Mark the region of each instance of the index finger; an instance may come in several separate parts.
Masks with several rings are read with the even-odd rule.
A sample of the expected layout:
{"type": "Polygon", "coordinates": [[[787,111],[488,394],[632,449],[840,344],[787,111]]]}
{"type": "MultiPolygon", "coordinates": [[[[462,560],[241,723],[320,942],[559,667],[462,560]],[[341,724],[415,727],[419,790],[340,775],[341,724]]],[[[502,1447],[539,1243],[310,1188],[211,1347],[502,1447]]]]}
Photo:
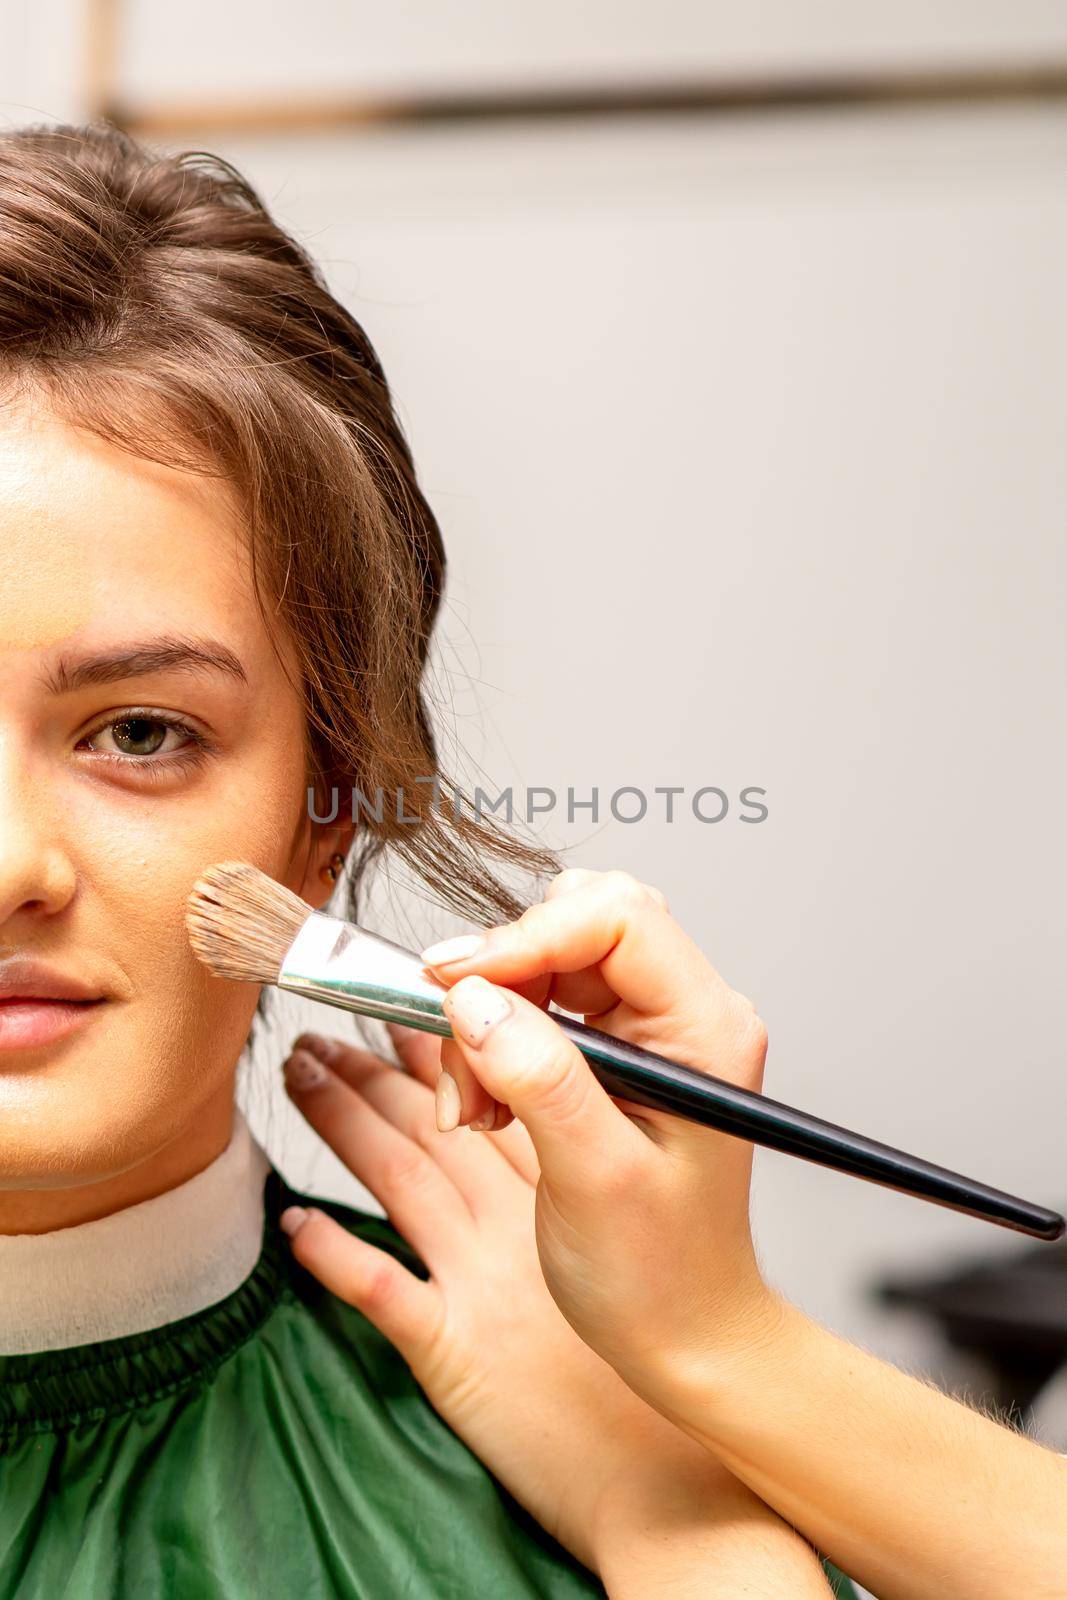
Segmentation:
{"type": "Polygon", "coordinates": [[[462,1051],[476,1077],[495,1099],[508,1106],[527,1128],[543,1173],[553,1183],[575,1186],[600,1181],[609,1173],[627,1170],[632,1160],[643,1159],[648,1142],[602,1088],[582,1055],[551,1016],[513,992],[473,974],[449,990],[444,1002],[457,1048],[462,1051]]]}
{"type": "Polygon", "coordinates": [[[672,1044],[685,1046],[693,1065],[701,1065],[728,1043],[735,1043],[738,1027],[737,1004],[739,1000],[658,898],[626,873],[596,874],[569,891],[528,908],[515,922],[490,929],[478,938],[427,949],[422,960],[448,985],[473,972],[508,988],[544,972],[573,973],[597,967],[612,995],[640,1014],[669,1020],[672,1044]]]}

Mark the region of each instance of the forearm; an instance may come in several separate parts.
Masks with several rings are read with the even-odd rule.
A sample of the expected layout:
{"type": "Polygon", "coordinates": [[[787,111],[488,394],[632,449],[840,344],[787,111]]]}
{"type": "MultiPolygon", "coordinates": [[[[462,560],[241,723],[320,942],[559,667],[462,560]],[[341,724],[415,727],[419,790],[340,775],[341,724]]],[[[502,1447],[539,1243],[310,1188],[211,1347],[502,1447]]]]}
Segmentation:
{"type": "Polygon", "coordinates": [[[712,1457],[699,1455],[674,1462],[649,1483],[626,1482],[609,1496],[597,1533],[597,1570],[611,1600],[735,1600],[742,1594],[754,1600],[830,1600],[831,1589],[814,1551],[784,1521],[712,1457]]]}
{"type": "Polygon", "coordinates": [[[698,1360],[658,1376],[654,1402],[849,1574],[887,1600],[941,1600],[946,1593],[967,1594],[969,1600],[996,1600],[1023,1590],[1034,1600],[1060,1600],[1067,1568],[1067,1461],[828,1332],[781,1301],[764,1338],[727,1357],[698,1360]]]}

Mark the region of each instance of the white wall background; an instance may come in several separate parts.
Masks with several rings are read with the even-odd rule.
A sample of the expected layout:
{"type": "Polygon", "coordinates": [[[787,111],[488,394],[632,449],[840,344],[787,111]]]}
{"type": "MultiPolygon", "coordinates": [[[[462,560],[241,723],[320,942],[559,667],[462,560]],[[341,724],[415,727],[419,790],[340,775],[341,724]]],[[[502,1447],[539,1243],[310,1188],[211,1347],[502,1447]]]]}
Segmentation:
{"type": "MultiPolygon", "coordinates": [[[[448,540],[453,573],[446,633],[455,731],[493,780],[609,794],[621,784],[767,788],[768,821],[574,824],[557,812],[542,832],[581,865],[621,865],[667,889],[676,913],[733,983],[755,997],[771,1029],[768,1092],[1048,1204],[1065,1200],[1063,1043],[1058,1021],[1066,945],[1063,914],[1064,416],[1067,114],[1026,111],[794,119],[712,130],[699,123],[378,138],[229,148],[318,254],[381,348],[448,540]]],[[[864,1289],[880,1271],[1017,1246],[1009,1234],[785,1158],[759,1154],[755,1214],[764,1258],[783,1287],[837,1327],[904,1361],[938,1360],[919,1330],[871,1306],[864,1289]]]]}
{"type": "MultiPolygon", "coordinates": [[[[988,108],[391,132],[251,141],[191,133],[244,168],[314,252],[380,347],[447,537],[453,573],[442,641],[456,734],[494,782],[610,792],[621,784],[767,788],[767,823],[548,823],[543,836],[583,865],[625,867],[668,890],[676,913],[733,983],[755,997],[771,1029],[768,1092],[1051,1205],[1067,1202],[1064,1156],[1064,565],[1067,212],[1067,109],[988,108]]],[[[446,9],[364,7],[259,8],[247,51],[231,31],[244,4],[198,15],[140,1],[122,69],[129,92],[197,98],[215,88],[307,87],[327,61],[336,83],[421,85],[566,68],[632,72],[645,40],[651,67],[985,59],[1067,46],[1061,5],[817,6],[602,8],[446,9]]],[[[924,1330],[873,1306],[866,1287],[881,1272],[1018,1246],[991,1228],[779,1156],[757,1157],[756,1224],[771,1275],[820,1318],[892,1357],[937,1370],[942,1357],[924,1330]]],[[[78,9],[58,1],[0,18],[0,116],[80,115],[78,9]]],[[[336,1186],[338,1170],[309,1151],[281,1108],[270,1134],[290,1175],[336,1186]]],[[[449,925],[415,907],[410,916],[427,935],[449,925]]]]}
{"type": "MultiPolygon", "coordinates": [[[[745,6],[715,0],[586,0],[579,7],[565,0],[423,0],[305,0],[296,8],[287,0],[186,0],[178,7],[161,0],[110,0],[119,24],[118,86],[123,98],[154,105],[160,96],[191,103],[212,96],[357,92],[378,95],[484,87],[556,87],[576,82],[626,82],[743,73],[763,75],[1029,63],[1065,52],[1067,17],[1060,0],[894,0],[867,0],[750,0],[745,6]]],[[[0,107],[60,117],[82,115],[90,30],[101,13],[91,0],[6,0],[0,11],[0,107]]]]}
{"type": "Polygon", "coordinates": [[[296,41],[290,4],[218,4],[211,0],[187,0],[179,9],[151,0],[126,0],[128,46],[123,53],[123,81],[140,94],[250,90],[342,89],[351,86],[378,92],[462,87],[480,83],[557,85],[590,79],[634,81],[678,75],[975,63],[1029,58],[1064,46],[1067,21],[1057,0],[940,0],[934,7],[925,0],[856,5],[846,0],[759,0],[740,6],[717,0],[662,0],[653,8],[644,0],[538,0],[399,0],[383,7],[374,0],[302,0],[296,41]]]}

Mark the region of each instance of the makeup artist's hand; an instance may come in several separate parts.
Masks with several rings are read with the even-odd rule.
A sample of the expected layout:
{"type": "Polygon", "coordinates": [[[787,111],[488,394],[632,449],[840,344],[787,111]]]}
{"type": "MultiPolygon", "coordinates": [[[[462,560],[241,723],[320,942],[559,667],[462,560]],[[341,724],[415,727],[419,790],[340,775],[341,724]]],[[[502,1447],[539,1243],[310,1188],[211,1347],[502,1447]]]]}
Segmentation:
{"type": "Polygon", "coordinates": [[[727,986],[669,914],[661,895],[618,873],[570,872],[555,879],[545,899],[513,923],[423,954],[450,991],[444,1004],[457,1037],[443,1045],[442,1062],[456,1082],[438,1091],[445,1122],[459,1099],[464,1119],[497,1104],[494,1127],[515,1114],[529,1130],[542,1167],[536,1205],[538,1250],[547,1282],[570,1323],[651,1405],[701,1443],[818,1548],[884,1600],[998,1600],[1015,1593],[1055,1600],[1067,1595],[1067,1460],[842,1340],[769,1291],[757,1270],[748,1224],[749,1144],[645,1108],[620,1109],[542,1004],[551,999],[608,1032],[758,1090],[767,1038],[750,1003],[727,986]]]}
{"type": "Polygon", "coordinates": [[[423,957],[441,982],[452,985],[444,1004],[457,1039],[444,1041],[441,1060],[450,1077],[437,1092],[443,1121],[492,1117],[498,1127],[517,1114],[533,1136],[543,1170],[536,1207],[540,1259],[552,1294],[576,1330],[640,1391],[662,1365],[676,1366],[693,1353],[772,1337],[779,1306],[758,1271],[748,1221],[752,1145],[666,1114],[633,1105],[623,1112],[601,1087],[577,1049],[542,1007],[550,1000],[614,1035],[755,1090],[762,1082],[767,1034],[751,1002],[728,986],[670,914],[663,895],[623,873],[567,870],[553,880],[543,901],[509,924],[433,947],[423,957]]]}
{"type": "Polygon", "coordinates": [[[812,1550],[714,1458],[638,1399],[570,1327],[549,1295],[538,1262],[534,1231],[537,1164],[530,1140],[519,1124],[489,1135],[437,1131],[433,1087],[440,1074],[440,1040],[399,1028],[392,1033],[406,1072],[364,1050],[313,1034],[300,1037],[285,1069],[289,1095],[311,1125],[376,1197],[431,1273],[428,1282],[316,1210],[283,1218],[298,1260],[336,1294],[358,1308],[397,1346],[439,1413],[538,1521],[601,1577],[610,1595],[641,1600],[752,1596],[827,1597],[827,1583],[812,1550]]]}

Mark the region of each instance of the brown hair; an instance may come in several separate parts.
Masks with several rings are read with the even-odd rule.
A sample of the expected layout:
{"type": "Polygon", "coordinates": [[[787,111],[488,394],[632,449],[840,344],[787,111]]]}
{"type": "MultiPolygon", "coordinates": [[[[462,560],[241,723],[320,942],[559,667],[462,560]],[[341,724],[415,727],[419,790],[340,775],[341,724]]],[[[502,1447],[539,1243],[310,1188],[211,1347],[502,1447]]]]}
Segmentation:
{"type": "Polygon", "coordinates": [[[482,818],[465,793],[440,770],[422,685],[428,647],[443,588],[445,560],[439,527],[420,489],[381,367],[363,328],[333,297],[305,251],[275,222],[254,189],[224,160],[200,151],[174,155],[152,151],[109,125],[27,127],[0,135],[0,376],[41,386],[62,414],[138,455],[195,471],[221,474],[238,489],[247,515],[257,596],[266,616],[281,614],[299,653],[308,732],[304,761],[322,803],[336,785],[346,810],[353,787],[371,804],[382,790],[381,820],[367,814],[352,852],[348,911],[353,915],[364,872],[390,845],[442,903],[482,921],[514,917],[522,903],[487,862],[539,873],[555,867],[554,858],[482,818]],[[399,793],[418,826],[396,820],[399,793]],[[439,804],[427,778],[437,775],[439,804]]]}

